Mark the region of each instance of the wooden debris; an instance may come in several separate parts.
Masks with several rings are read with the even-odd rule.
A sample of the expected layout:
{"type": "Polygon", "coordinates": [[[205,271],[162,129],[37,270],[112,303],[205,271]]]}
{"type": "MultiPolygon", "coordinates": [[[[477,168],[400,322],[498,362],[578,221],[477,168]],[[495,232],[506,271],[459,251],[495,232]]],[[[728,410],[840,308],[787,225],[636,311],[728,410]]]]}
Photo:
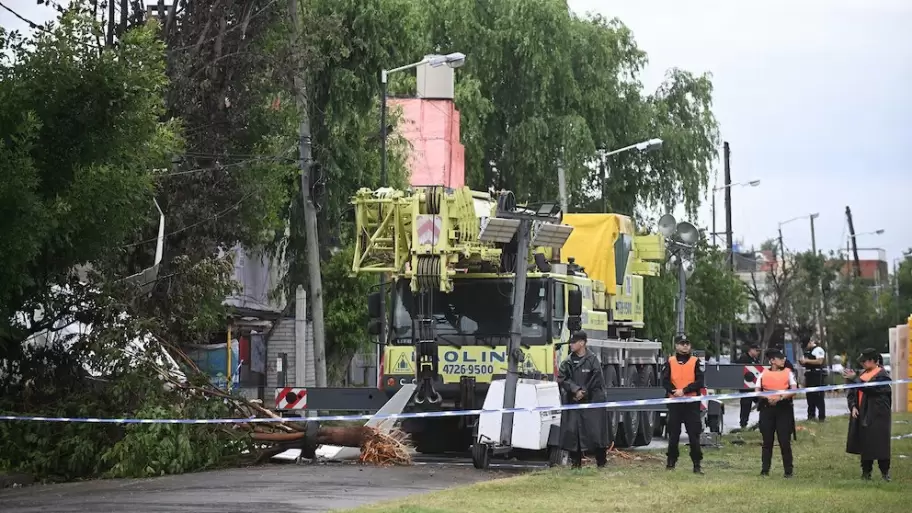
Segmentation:
{"type": "Polygon", "coordinates": [[[371,428],[364,428],[370,434],[364,438],[359,459],[361,463],[381,466],[402,465],[410,465],[412,461],[407,442],[407,435],[401,431],[394,430],[387,434],[371,428]]]}
{"type": "MultiPolygon", "coordinates": [[[[261,462],[290,449],[300,449],[302,457],[310,459],[315,456],[316,446],[329,445],[345,447],[356,447],[361,449],[359,460],[362,464],[383,465],[411,465],[411,457],[405,435],[398,431],[386,434],[367,426],[323,426],[310,422],[271,422],[267,423],[238,423],[231,428],[239,433],[248,432],[251,439],[256,442],[258,449],[254,455],[254,461],[261,462]]],[[[282,417],[262,406],[260,401],[253,401],[233,395],[208,383],[198,386],[185,382],[180,382],[163,372],[169,382],[177,389],[190,394],[207,396],[224,401],[237,418],[266,418],[281,419],[282,417]]],[[[176,346],[166,345],[168,351],[187,364],[191,371],[198,370],[192,360],[176,346]]]]}

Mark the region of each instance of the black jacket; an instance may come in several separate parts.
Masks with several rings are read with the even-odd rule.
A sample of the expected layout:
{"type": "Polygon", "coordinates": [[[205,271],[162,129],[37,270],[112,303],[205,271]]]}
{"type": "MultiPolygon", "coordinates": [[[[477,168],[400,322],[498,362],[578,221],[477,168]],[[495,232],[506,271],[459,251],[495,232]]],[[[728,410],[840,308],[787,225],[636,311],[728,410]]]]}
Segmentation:
{"type": "MultiPolygon", "coordinates": [[[[890,459],[891,447],[892,411],[892,391],[890,385],[850,389],[846,391],[850,414],[853,408],[859,408],[858,418],[854,419],[849,414],[849,427],[846,448],[847,453],[860,455],[862,460],[869,460],[890,459]],[[859,390],[862,396],[860,408],[858,398],[859,390]]],[[[891,381],[889,374],[885,369],[881,368],[878,374],[873,377],[870,382],[887,382],[891,381]]],[[[845,381],[853,383],[861,383],[860,378],[857,376],[845,381]]]]}
{"type": "MultiPolygon", "coordinates": [[[[593,352],[588,350],[585,355],[578,359],[571,356],[562,362],[559,368],[558,381],[564,404],[600,403],[607,401],[606,386],[600,362],[593,352]],[[578,402],[575,398],[576,392],[581,389],[585,391],[584,397],[578,402]]],[[[608,421],[608,412],[605,408],[591,409],[565,410],[561,412],[561,423],[560,428],[561,448],[570,452],[587,451],[606,448],[609,444],[608,421]]]]}

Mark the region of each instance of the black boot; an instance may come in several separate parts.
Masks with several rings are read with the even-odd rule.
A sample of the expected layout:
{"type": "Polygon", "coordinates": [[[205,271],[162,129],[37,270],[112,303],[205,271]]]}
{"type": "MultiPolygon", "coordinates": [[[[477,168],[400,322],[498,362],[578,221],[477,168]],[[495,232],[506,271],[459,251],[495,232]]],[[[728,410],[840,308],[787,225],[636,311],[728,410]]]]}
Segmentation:
{"type": "Polygon", "coordinates": [[[704,471],[702,469],[700,464],[696,463],[693,467],[693,473],[696,474],[700,475],[704,475],[704,471]]]}
{"type": "Polygon", "coordinates": [[[862,480],[871,480],[871,472],[869,471],[863,471],[862,476],[861,475],[862,480]]]}
{"type": "Polygon", "coordinates": [[[882,476],[883,481],[887,482],[891,482],[891,477],[889,472],[885,473],[882,476]]]}
{"type": "Polygon", "coordinates": [[[669,470],[674,470],[676,465],[676,461],[674,460],[669,459],[668,461],[667,459],[666,469],[669,470]]]}

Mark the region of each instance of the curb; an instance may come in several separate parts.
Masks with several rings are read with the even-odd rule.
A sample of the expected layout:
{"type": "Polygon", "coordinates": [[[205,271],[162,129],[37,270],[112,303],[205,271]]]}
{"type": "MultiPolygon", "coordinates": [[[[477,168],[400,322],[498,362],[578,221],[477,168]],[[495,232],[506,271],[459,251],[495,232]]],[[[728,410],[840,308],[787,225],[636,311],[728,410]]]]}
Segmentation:
{"type": "Polygon", "coordinates": [[[0,473],[0,489],[23,486],[27,486],[33,484],[34,480],[31,476],[23,474],[10,474],[0,473]]]}

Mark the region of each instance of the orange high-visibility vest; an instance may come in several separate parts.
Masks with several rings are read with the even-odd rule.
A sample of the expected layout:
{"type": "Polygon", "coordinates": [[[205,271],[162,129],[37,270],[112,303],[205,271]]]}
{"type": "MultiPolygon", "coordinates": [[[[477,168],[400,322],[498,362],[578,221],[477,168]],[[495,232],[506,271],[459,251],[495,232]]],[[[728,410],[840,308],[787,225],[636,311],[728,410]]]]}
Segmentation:
{"type": "MultiPolygon", "coordinates": [[[[776,370],[768,369],[761,374],[761,387],[762,391],[768,391],[789,390],[789,379],[791,372],[789,369],[776,370]]],[[[771,397],[782,397],[777,395],[771,397]]]]}
{"type": "MultiPolygon", "coordinates": [[[[866,383],[870,381],[873,377],[879,373],[881,367],[876,367],[876,368],[865,372],[859,376],[860,380],[866,383]]],[[[857,393],[858,395],[858,407],[860,411],[863,396],[863,389],[859,388],[857,393]]]]}
{"type": "MultiPolygon", "coordinates": [[[[682,389],[694,382],[696,378],[696,366],[698,362],[697,358],[692,356],[683,363],[679,363],[676,357],[669,358],[668,363],[670,370],[670,376],[673,389],[682,389]]],[[[684,396],[697,396],[696,392],[687,392],[684,396]]]]}

